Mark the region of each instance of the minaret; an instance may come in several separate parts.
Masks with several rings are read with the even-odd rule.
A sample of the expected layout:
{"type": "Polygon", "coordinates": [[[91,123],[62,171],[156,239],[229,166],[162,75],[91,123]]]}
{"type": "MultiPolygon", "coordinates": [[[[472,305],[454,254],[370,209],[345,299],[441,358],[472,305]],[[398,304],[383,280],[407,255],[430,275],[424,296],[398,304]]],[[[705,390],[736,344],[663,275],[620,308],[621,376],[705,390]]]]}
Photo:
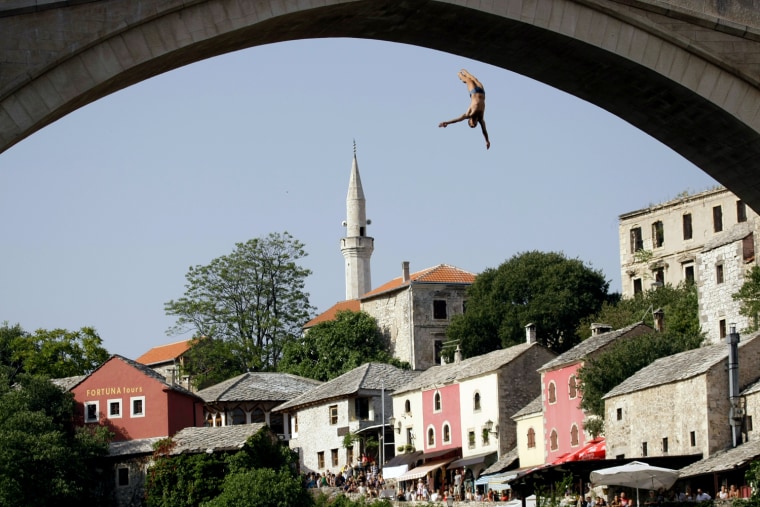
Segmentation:
{"type": "Polygon", "coordinates": [[[345,260],[346,300],[356,299],[371,290],[371,279],[370,258],[374,248],[374,239],[367,236],[367,227],[372,222],[366,219],[366,203],[359,173],[356,155],[356,145],[354,141],[354,154],[346,203],[347,207],[347,217],[343,224],[347,229],[346,236],[341,239],[341,251],[345,260]]]}

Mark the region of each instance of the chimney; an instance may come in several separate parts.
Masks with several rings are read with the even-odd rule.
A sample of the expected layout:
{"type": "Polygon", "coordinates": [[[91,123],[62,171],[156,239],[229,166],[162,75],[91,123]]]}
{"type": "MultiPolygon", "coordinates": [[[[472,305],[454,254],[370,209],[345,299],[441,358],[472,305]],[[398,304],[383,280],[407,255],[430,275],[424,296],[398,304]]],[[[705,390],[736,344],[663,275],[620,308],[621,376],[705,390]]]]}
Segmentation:
{"type": "Polygon", "coordinates": [[[459,346],[458,344],[454,354],[454,363],[457,364],[461,362],[462,360],[462,354],[459,346]]]}
{"type": "Polygon", "coordinates": [[[597,336],[604,333],[608,332],[612,330],[611,326],[607,324],[597,323],[591,323],[591,336],[597,336]]]}
{"type": "Polygon", "coordinates": [[[534,323],[530,323],[525,326],[526,332],[526,343],[531,344],[537,342],[536,330],[536,326],[534,323]]]}
{"type": "Polygon", "coordinates": [[[410,281],[410,262],[408,261],[403,261],[402,264],[402,282],[406,283],[410,281]]]}
{"type": "Polygon", "coordinates": [[[730,332],[727,337],[727,342],[729,347],[728,360],[729,392],[730,409],[729,416],[729,423],[731,427],[732,439],[732,444],[734,448],[741,443],[741,425],[743,421],[744,414],[739,395],[738,344],[740,340],[740,336],[736,331],[736,324],[730,324],[730,332]]]}
{"type": "Polygon", "coordinates": [[[664,311],[660,308],[656,309],[658,310],[653,311],[653,318],[655,331],[660,332],[664,332],[664,317],[665,319],[664,311]]]}

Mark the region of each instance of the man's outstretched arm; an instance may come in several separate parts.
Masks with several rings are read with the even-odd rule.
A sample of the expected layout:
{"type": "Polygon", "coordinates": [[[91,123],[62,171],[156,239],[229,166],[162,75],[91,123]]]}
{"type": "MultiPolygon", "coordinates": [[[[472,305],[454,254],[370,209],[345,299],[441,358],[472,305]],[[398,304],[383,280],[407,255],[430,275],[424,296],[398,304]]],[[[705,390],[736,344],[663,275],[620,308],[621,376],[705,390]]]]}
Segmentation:
{"type": "Polygon", "coordinates": [[[468,118],[468,113],[466,113],[461,116],[457,118],[447,121],[441,122],[438,127],[442,127],[444,128],[448,125],[454,123],[460,122],[468,118]]]}

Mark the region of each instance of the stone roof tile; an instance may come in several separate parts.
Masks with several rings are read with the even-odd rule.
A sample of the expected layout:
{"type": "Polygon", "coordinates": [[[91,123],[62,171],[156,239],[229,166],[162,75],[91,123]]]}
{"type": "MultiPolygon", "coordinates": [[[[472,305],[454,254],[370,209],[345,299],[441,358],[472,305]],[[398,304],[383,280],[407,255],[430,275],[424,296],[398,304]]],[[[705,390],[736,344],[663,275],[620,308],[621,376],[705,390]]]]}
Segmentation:
{"type": "Polygon", "coordinates": [[[257,372],[249,372],[224,381],[199,391],[197,393],[206,403],[217,402],[252,401],[277,401],[281,402],[288,401],[321,384],[323,382],[285,373],[257,372]]]}
{"type": "Polygon", "coordinates": [[[679,472],[679,477],[682,478],[728,471],[736,469],[760,457],[760,440],[752,440],[736,447],[717,452],[706,458],[696,462],[683,468],[679,472]]]}
{"type": "Polygon", "coordinates": [[[266,423],[255,423],[250,424],[215,427],[191,427],[185,428],[176,433],[172,439],[176,443],[169,454],[175,455],[188,453],[193,454],[211,451],[223,451],[236,450],[242,448],[249,437],[266,427],[266,423]]]}
{"type": "Polygon", "coordinates": [[[540,413],[543,409],[542,398],[541,394],[534,399],[522,408],[512,415],[512,419],[518,418],[526,415],[540,413]]]}

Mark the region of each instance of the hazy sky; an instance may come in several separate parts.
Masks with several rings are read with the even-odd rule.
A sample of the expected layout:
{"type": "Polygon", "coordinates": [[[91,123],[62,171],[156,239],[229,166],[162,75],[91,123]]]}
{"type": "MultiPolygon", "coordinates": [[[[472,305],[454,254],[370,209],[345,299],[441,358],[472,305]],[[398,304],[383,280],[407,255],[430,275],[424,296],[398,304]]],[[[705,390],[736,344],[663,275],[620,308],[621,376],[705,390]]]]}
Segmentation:
{"type": "Polygon", "coordinates": [[[371,260],[373,288],[401,274],[401,261],[410,261],[413,272],[444,262],[477,273],[527,250],[560,251],[603,271],[614,291],[620,291],[618,215],[716,185],[713,179],[662,144],[596,106],[506,70],[456,56],[412,46],[354,39],[328,39],[291,42],[253,48],[191,65],[125,89],[77,111],[0,154],[0,239],[0,322],[18,323],[26,330],[95,326],[109,351],[135,358],[152,347],[190,337],[165,334],[174,321],[164,314],[164,302],[183,296],[188,268],[230,253],[238,242],[285,230],[304,243],[309,254],[303,264],[314,272],[306,282],[311,302],[321,312],[345,296],[344,261],[339,249],[354,141],[376,248],[371,260]],[[487,93],[486,118],[492,146],[487,152],[480,131],[459,123],[440,130],[437,123],[463,114],[470,100],[456,73],[465,67],[483,82],[487,93]]]}

